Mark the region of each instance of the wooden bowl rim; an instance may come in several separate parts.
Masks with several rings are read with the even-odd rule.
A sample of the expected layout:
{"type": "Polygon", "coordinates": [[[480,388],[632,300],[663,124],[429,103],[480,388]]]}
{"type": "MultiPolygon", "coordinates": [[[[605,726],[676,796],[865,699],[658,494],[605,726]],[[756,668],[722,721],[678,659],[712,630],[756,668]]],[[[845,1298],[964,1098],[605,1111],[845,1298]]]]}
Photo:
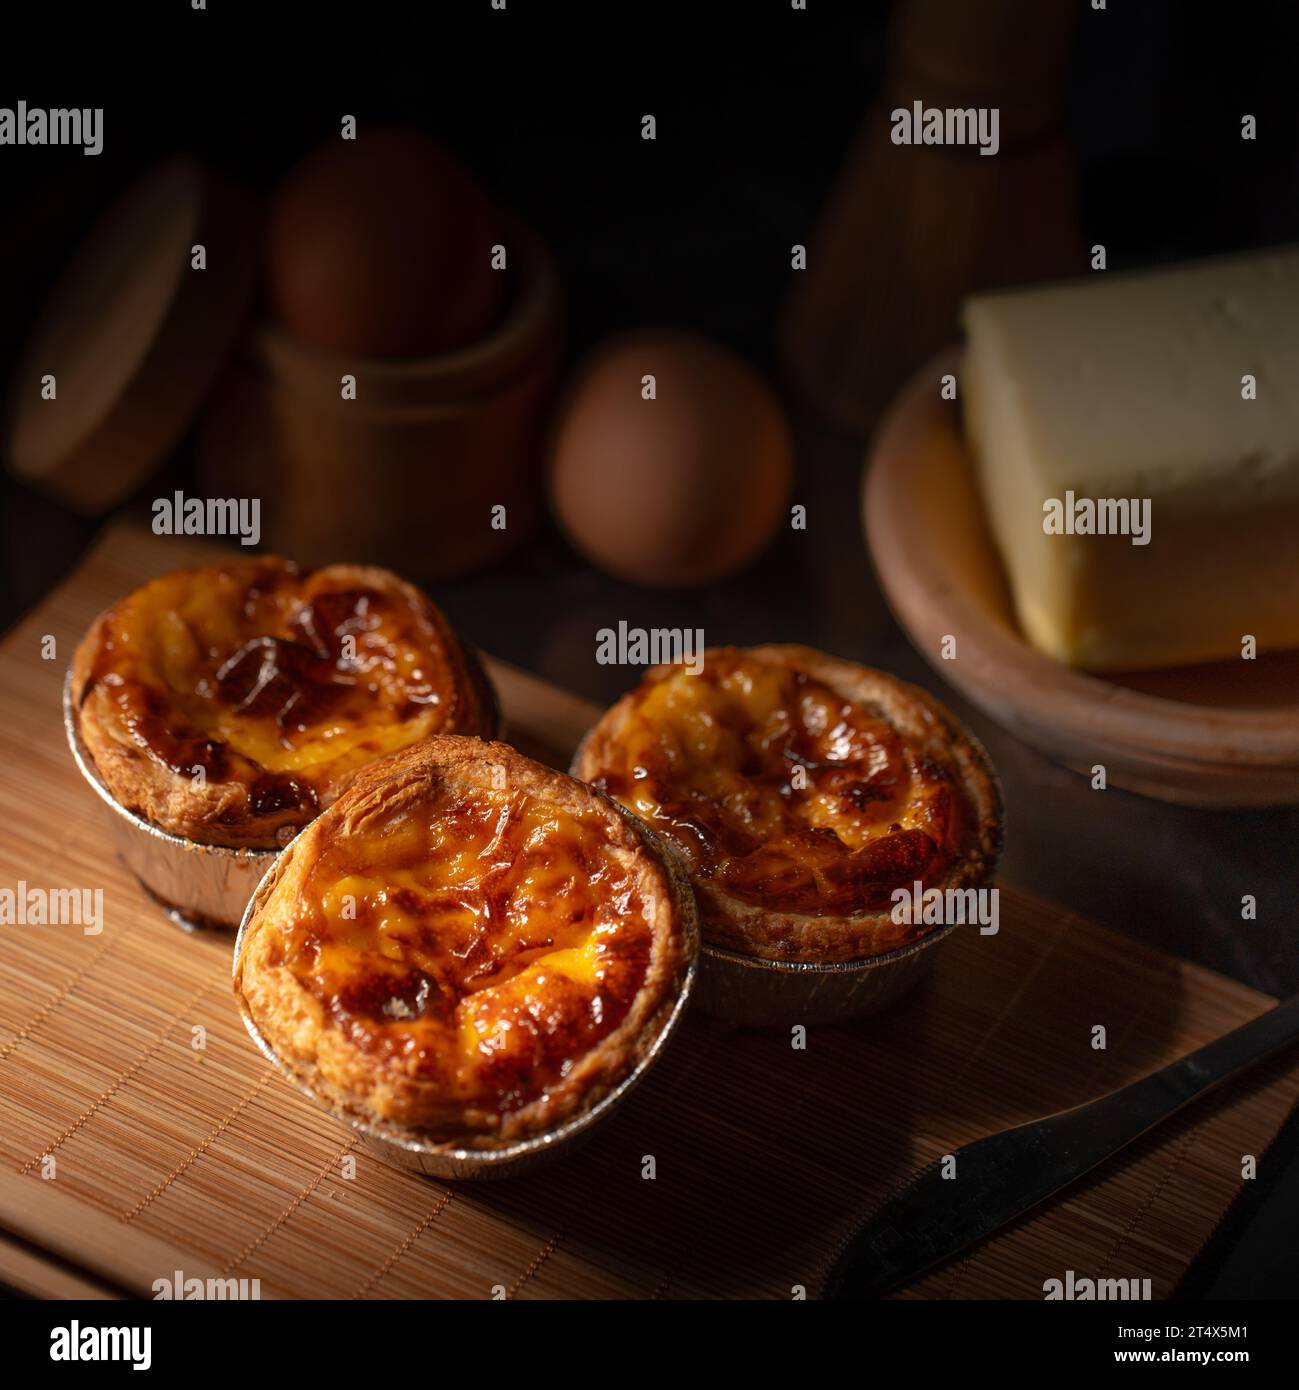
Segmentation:
{"type": "Polygon", "coordinates": [[[941,400],[935,385],[945,372],[959,372],[963,349],[954,344],[938,353],[914,375],[886,413],[873,441],[861,488],[868,543],[885,596],[906,632],[936,669],[982,707],[991,692],[1034,725],[1088,741],[1102,757],[1107,747],[1151,764],[1165,758],[1201,770],[1242,771],[1255,765],[1299,768],[1299,702],[1292,708],[1252,711],[1183,702],[1140,692],[1057,662],[1035,651],[1017,632],[990,623],[960,588],[945,582],[950,570],[932,565],[933,548],[900,483],[904,469],[912,465],[918,438],[927,428],[951,418],[957,406],[941,400]],[[923,639],[940,630],[964,633],[967,640],[956,661],[940,663],[928,653],[933,644],[923,639]]]}

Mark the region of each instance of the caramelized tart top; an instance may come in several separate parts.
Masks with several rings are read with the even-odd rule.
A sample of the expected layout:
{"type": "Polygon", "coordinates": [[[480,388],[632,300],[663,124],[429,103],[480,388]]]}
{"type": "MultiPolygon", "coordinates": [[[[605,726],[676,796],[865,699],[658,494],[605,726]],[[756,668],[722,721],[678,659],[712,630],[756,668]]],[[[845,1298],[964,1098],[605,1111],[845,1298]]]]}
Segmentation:
{"type": "Polygon", "coordinates": [[[1000,842],[1000,807],[984,754],[934,699],[894,678],[798,646],[709,649],[699,675],[675,665],[657,667],[596,726],[580,752],[574,771],[634,811],[681,852],[702,899],[705,938],[753,954],[796,959],[842,959],[893,949],[924,926],[890,920],[897,890],[974,884],[985,875],[1000,842]]]}
{"type": "Polygon", "coordinates": [[[445,736],[371,767],[282,857],[272,884],[258,897],[242,944],[236,982],[256,1025],[278,1055],[310,1085],[347,1109],[446,1138],[519,1136],[598,1099],[634,1065],[676,998],[689,957],[694,907],[683,879],[640,827],[592,790],[501,745],[445,736]]]}
{"type": "Polygon", "coordinates": [[[308,571],[271,557],[171,573],[142,586],[101,615],[79,648],[74,663],[73,692],[83,738],[113,796],[164,829],[209,844],[273,848],[334,800],[366,763],[440,731],[491,736],[496,726],[495,701],[475,658],[463,649],[440,611],[418,590],[382,568],[339,565],[308,571]]]}

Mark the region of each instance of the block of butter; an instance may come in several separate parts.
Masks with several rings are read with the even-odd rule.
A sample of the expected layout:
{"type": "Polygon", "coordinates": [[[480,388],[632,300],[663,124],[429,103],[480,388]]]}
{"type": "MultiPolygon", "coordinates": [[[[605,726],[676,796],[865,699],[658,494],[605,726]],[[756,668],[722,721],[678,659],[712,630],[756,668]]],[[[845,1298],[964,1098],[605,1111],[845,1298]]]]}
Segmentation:
{"type": "Polygon", "coordinates": [[[1299,246],[1138,274],[1095,273],[1085,281],[974,297],[964,307],[967,353],[958,388],[983,498],[1023,632],[1038,650],[1064,662],[1090,669],[1140,669],[1241,657],[1252,636],[1258,651],[1299,646],[1299,246]]]}

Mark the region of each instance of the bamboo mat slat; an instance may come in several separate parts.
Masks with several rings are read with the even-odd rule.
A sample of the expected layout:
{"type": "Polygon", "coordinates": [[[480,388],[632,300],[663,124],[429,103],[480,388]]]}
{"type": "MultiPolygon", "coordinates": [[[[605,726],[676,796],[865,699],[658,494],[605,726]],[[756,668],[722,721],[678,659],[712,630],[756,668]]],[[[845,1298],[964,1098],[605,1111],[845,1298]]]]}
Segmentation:
{"type": "MultiPolygon", "coordinates": [[[[264,1297],[777,1297],[814,1285],[834,1244],[870,1205],[924,1163],[986,1133],[1092,1097],[1135,1078],[1266,1009],[1271,999],[1003,886],[998,936],[959,931],[941,951],[933,978],[891,1012],[846,1028],[814,1030],[801,1052],[785,1036],[742,1033],[694,1014],[646,1082],[583,1151],[549,1170],[497,1184],[441,1184],[387,1166],[270,1071],[245,1035],[229,992],[230,938],[184,935],[160,916],[110,851],[100,806],[80,781],[62,738],[60,684],[76,641],[99,610],[151,574],[204,559],[205,545],[121,527],[110,530],[77,572],[0,645],[0,886],[102,887],[107,925],[97,938],[70,927],[0,926],[0,1278],[37,1293],[126,1290],[146,1295],[161,1276],[259,1278],[264,1297]],[[1093,1025],[1106,1025],[1109,1047],[1092,1051],[1093,1025]],[[42,660],[41,638],[56,638],[57,660],[42,660]],[[204,1050],[191,1046],[195,1026],[207,1030],[204,1050]],[[656,1178],[642,1178],[645,1156],[656,1158],[656,1178]]],[[[1242,1188],[1242,1156],[1264,1156],[1299,1094],[1299,1068],[1277,1065],[1160,1131],[1069,1196],[921,1281],[903,1296],[1040,1298],[1050,1277],[1150,1278],[1155,1296],[1168,1296],[1242,1188]]],[[[562,766],[596,711],[586,701],[493,662],[513,742],[562,766]]]]}

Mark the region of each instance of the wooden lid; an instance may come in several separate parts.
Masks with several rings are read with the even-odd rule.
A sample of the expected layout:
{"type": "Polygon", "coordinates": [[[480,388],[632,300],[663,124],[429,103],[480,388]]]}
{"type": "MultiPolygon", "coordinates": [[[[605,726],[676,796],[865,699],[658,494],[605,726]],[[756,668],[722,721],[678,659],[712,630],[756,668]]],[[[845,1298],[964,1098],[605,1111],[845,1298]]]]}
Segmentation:
{"type": "Polygon", "coordinates": [[[3,442],[9,467],[18,476],[86,514],[102,513],[124,499],[153,471],[184,432],[248,314],[256,275],[255,216],[250,197],[189,159],[174,159],[147,170],[122,194],[88,233],[56,284],[21,356],[8,406],[3,442]],[[194,247],[205,247],[206,267],[193,268],[194,247]]]}

